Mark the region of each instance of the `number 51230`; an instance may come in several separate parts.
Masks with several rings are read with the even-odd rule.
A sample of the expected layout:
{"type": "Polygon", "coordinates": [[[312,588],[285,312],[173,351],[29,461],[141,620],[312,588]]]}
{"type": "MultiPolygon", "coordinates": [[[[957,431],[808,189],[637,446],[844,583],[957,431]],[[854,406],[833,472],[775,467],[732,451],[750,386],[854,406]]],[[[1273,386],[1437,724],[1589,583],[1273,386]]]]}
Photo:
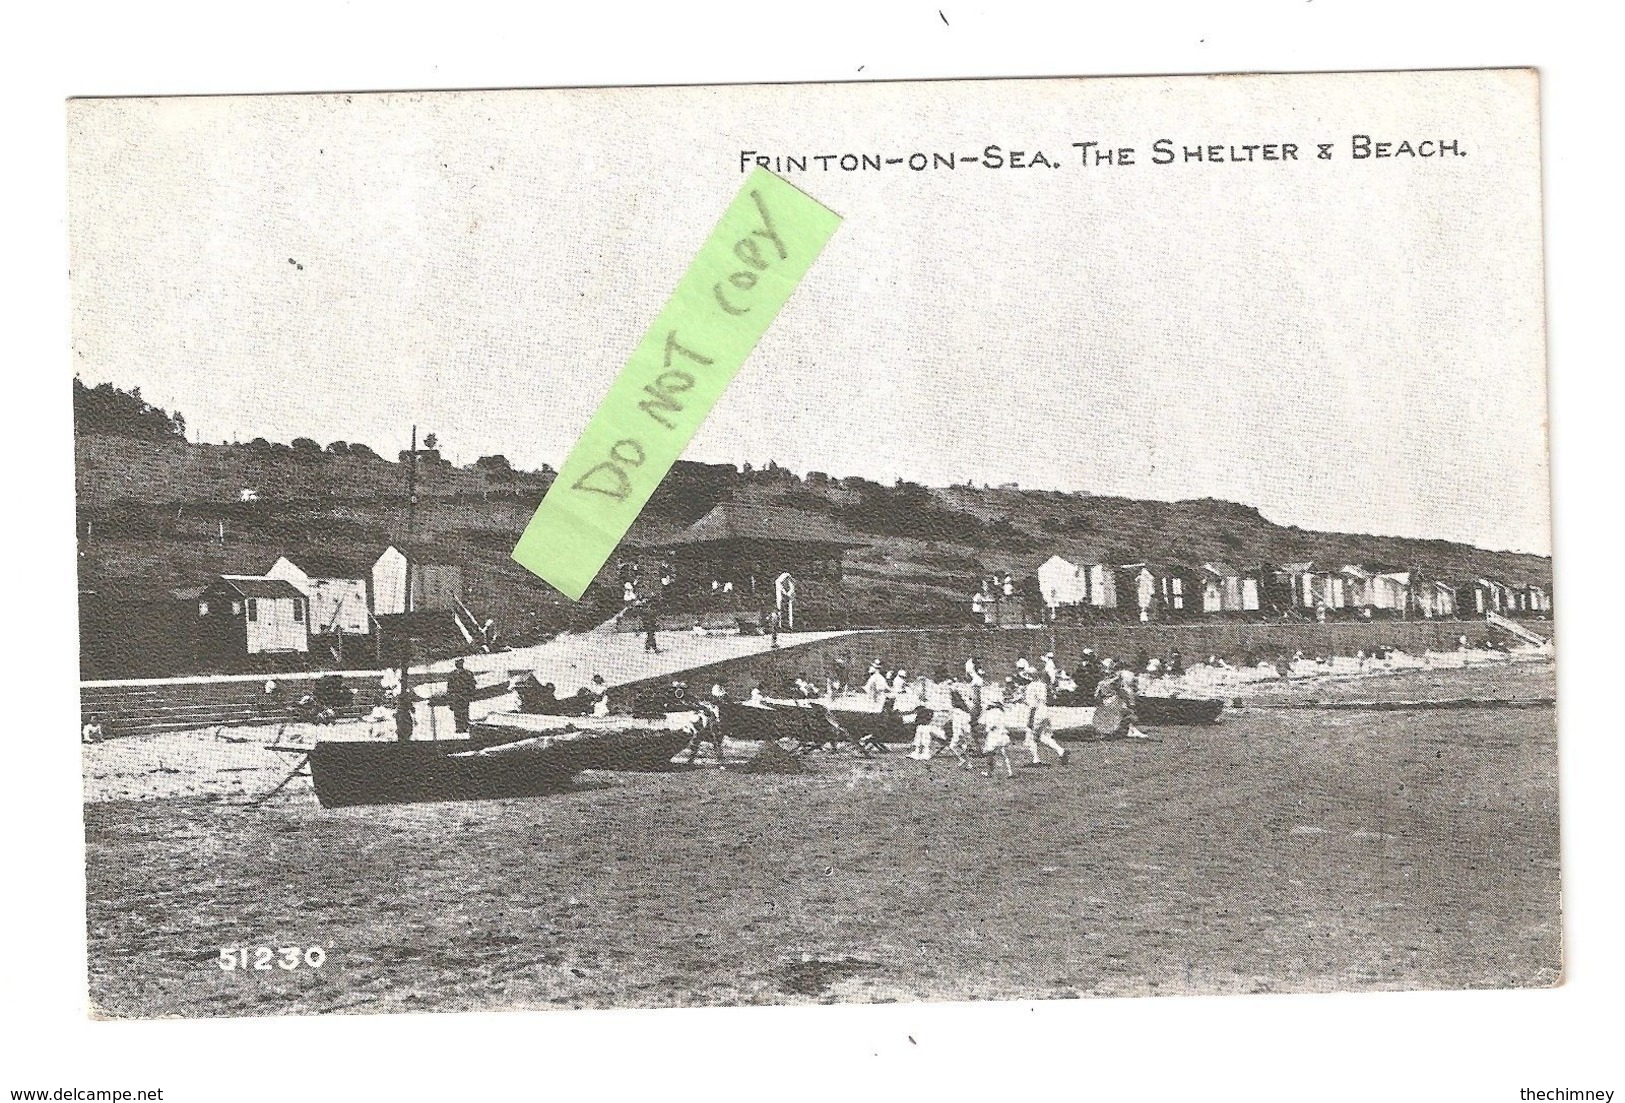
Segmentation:
{"type": "Polygon", "coordinates": [[[223,948],[219,951],[218,965],[222,971],[250,970],[267,971],[277,968],[290,971],[303,967],[310,968],[319,968],[325,963],[326,953],[319,945],[306,948],[294,946],[276,948],[264,946],[251,947],[223,948]]]}

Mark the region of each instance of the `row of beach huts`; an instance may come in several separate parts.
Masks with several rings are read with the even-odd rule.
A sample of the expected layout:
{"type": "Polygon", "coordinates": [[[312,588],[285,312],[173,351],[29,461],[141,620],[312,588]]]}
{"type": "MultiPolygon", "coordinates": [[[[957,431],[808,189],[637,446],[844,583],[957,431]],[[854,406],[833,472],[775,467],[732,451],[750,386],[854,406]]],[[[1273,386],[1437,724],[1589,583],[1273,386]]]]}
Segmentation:
{"type": "MultiPolygon", "coordinates": [[[[1550,586],[1536,582],[1511,582],[1484,577],[1442,579],[1417,568],[1389,569],[1354,564],[1288,563],[1241,567],[1221,562],[1205,562],[1196,566],[1142,562],[1115,564],[1096,557],[1068,558],[1055,554],[1037,568],[1036,580],[1049,620],[1087,619],[1092,615],[1145,622],[1234,614],[1249,618],[1296,617],[1319,619],[1378,616],[1411,619],[1483,618],[1487,615],[1546,618],[1553,612],[1550,586]]],[[[984,617],[1000,616],[990,608],[983,608],[984,617]]]]}
{"type": "Polygon", "coordinates": [[[313,553],[296,560],[281,555],[263,575],[220,575],[196,592],[197,638],[207,651],[221,658],[307,653],[317,640],[342,645],[345,639],[378,638],[388,633],[394,620],[411,612],[437,614],[470,644],[490,628],[475,617],[463,602],[462,567],[426,557],[409,558],[392,544],[371,561],[313,553]]]}

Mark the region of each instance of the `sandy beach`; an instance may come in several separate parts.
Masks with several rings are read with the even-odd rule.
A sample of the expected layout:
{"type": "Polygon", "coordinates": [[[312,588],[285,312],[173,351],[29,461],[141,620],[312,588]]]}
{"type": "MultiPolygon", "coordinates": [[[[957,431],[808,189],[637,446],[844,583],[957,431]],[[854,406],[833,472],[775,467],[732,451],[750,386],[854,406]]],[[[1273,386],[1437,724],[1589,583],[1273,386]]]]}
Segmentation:
{"type": "MultiPolygon", "coordinates": [[[[1212,727],[1159,729],[1157,743],[1079,745],[1072,768],[1020,769],[1010,781],[902,756],[812,755],[799,775],[757,776],[713,766],[659,774],[584,774],[569,792],[543,799],[321,811],[302,777],[261,806],[246,806],[292,765],[260,743],[308,738],[307,731],[193,733],[86,748],[90,989],[96,1013],[112,1017],[962,998],[1041,998],[1079,995],[1549,985],[1560,976],[1555,714],[1552,708],[1484,707],[1375,712],[1240,708],[1212,727]],[[323,947],[321,969],[224,972],[220,950],[258,945],[323,947]],[[147,800],[121,798],[138,781],[147,800]]],[[[1451,700],[1482,690],[1471,668],[1270,683],[1274,704],[1391,687],[1408,701],[1451,700]]],[[[1494,672],[1497,698],[1552,696],[1553,665],[1526,658],[1494,672]]],[[[729,743],[727,758],[742,764],[755,747],[729,743]]]]}

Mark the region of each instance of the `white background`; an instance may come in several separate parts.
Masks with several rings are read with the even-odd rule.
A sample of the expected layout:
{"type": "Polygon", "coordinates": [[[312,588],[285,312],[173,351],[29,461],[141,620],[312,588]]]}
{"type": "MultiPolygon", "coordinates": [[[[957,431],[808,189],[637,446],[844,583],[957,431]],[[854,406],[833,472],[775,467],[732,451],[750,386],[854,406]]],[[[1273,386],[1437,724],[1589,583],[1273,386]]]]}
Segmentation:
{"type": "Polygon", "coordinates": [[[0,937],[0,1088],[165,1088],[166,1100],[407,1100],[605,1097],[1007,1097],[1518,1100],[1520,1088],[1625,1088],[1612,1031],[1620,989],[1620,722],[1615,709],[1618,496],[1620,95],[1615,18],[1576,4],[1282,2],[1087,6],[933,3],[929,4],[594,4],[566,10],[487,4],[81,4],[59,13],[40,5],[7,14],[5,40],[4,288],[8,413],[4,559],[6,700],[0,799],[5,855],[0,937]],[[1563,654],[1560,677],[1567,983],[1554,991],[1091,1001],[963,1005],[93,1023],[85,1018],[82,831],[76,727],[71,428],[68,391],[63,99],[79,95],[1516,66],[1542,68],[1557,580],[1563,654]]]}

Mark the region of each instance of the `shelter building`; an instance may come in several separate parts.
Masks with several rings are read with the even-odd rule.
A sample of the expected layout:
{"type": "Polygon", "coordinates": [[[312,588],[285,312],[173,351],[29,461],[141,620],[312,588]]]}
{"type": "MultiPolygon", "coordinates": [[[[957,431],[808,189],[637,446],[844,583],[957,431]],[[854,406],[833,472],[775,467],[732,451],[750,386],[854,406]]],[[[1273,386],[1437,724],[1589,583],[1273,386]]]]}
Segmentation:
{"type": "Polygon", "coordinates": [[[685,529],[672,533],[640,538],[633,547],[660,556],[661,568],[643,574],[671,578],[661,597],[668,611],[709,607],[734,607],[756,612],[765,604],[777,603],[800,590],[805,599],[807,581],[840,581],[844,576],[844,554],[869,542],[829,518],[805,510],[722,502],[685,529]]]}

